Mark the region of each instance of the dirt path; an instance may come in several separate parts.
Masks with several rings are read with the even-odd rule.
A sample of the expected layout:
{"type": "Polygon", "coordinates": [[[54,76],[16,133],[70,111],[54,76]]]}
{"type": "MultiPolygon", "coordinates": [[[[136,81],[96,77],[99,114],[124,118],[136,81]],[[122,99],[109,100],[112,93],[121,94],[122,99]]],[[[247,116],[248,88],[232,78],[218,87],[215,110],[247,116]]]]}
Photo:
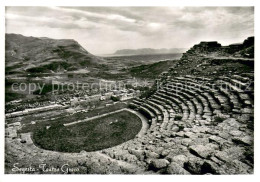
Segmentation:
{"type": "Polygon", "coordinates": [[[127,111],[132,113],[138,116],[142,122],[142,127],[137,136],[140,137],[146,134],[147,129],[148,131],[149,126],[148,121],[144,116],[137,112],[133,110],[126,108],[121,109],[116,111],[111,112],[96,116],[82,120],[80,120],[69,123],[64,124],[64,126],[68,126],[76,124],[83,122],[86,122],[91,120],[100,118],[106,116],[117,113],[123,111],[127,111]]]}
{"type": "Polygon", "coordinates": [[[126,108],[125,108],[111,112],[100,115],[99,115],[89,118],[82,120],[75,121],[73,122],[64,124],[64,126],[68,126],[76,124],[83,122],[86,122],[91,120],[100,118],[106,116],[117,113],[123,111],[127,111],[132,113],[138,116],[142,122],[142,127],[139,133],[138,132],[138,137],[140,137],[144,135],[148,129],[149,128],[148,121],[144,116],[137,112],[133,110],[126,108]]]}
{"type": "Polygon", "coordinates": [[[95,119],[106,116],[116,113],[120,112],[125,110],[126,109],[121,109],[119,110],[107,113],[100,115],[99,115],[89,118],[82,120],[80,120],[69,123],[64,124],[64,126],[68,126],[76,124],[83,122],[85,122],[95,119]]]}

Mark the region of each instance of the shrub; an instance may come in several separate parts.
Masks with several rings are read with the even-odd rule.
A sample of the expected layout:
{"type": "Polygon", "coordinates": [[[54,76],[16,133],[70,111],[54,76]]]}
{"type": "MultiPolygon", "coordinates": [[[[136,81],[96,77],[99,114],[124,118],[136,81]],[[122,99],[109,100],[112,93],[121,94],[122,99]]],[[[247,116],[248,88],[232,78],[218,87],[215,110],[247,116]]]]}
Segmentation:
{"type": "Polygon", "coordinates": [[[251,147],[246,147],[246,149],[244,153],[243,153],[245,157],[245,160],[249,160],[247,161],[251,162],[249,163],[253,165],[254,163],[254,150],[253,146],[249,146],[251,147]]]}
{"type": "Polygon", "coordinates": [[[248,122],[247,123],[247,128],[253,130],[254,130],[254,116],[250,116],[250,118],[248,122]]]}
{"type": "Polygon", "coordinates": [[[221,123],[226,119],[218,116],[214,118],[213,123],[214,125],[218,125],[216,124],[221,123]]]}
{"type": "Polygon", "coordinates": [[[121,100],[117,97],[113,96],[112,95],[111,100],[115,102],[116,102],[121,100]]]}
{"type": "Polygon", "coordinates": [[[144,87],[144,89],[141,94],[140,98],[149,98],[151,96],[157,91],[156,86],[154,86],[150,88],[148,87],[144,87]]]}
{"type": "Polygon", "coordinates": [[[185,126],[181,125],[179,127],[179,131],[183,131],[184,127],[185,126]]]}
{"type": "Polygon", "coordinates": [[[177,120],[181,120],[182,118],[182,116],[178,115],[176,115],[174,119],[177,120]]]}

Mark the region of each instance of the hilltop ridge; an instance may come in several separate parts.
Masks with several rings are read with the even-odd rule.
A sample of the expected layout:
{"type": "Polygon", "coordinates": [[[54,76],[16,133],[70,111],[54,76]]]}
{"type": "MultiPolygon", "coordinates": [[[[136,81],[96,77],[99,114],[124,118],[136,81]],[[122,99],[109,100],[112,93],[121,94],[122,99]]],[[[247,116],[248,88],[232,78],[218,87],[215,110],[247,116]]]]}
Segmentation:
{"type": "Polygon", "coordinates": [[[88,67],[92,67],[97,65],[103,60],[95,56],[90,53],[86,50],[76,41],[72,39],[54,39],[43,37],[28,37],[18,34],[6,34],[5,58],[6,62],[6,70],[7,74],[18,73],[33,73],[35,72],[40,73],[59,72],[76,70],[88,67]]]}
{"type": "Polygon", "coordinates": [[[182,59],[184,59],[187,57],[194,55],[198,56],[211,57],[226,57],[245,58],[254,58],[254,37],[249,37],[242,42],[244,43],[241,43],[231,44],[227,46],[223,46],[219,43],[216,41],[207,42],[203,41],[198,44],[195,45],[191,48],[184,54],[183,55],[182,59]]]}
{"type": "Polygon", "coordinates": [[[205,75],[209,76],[210,75],[218,75],[225,74],[233,72],[244,72],[248,70],[252,70],[254,66],[254,37],[249,37],[243,41],[243,43],[236,44],[232,44],[227,46],[223,46],[216,41],[206,42],[201,42],[195,45],[186,52],[182,56],[175,66],[170,69],[171,74],[175,75],[182,74],[205,75]]]}

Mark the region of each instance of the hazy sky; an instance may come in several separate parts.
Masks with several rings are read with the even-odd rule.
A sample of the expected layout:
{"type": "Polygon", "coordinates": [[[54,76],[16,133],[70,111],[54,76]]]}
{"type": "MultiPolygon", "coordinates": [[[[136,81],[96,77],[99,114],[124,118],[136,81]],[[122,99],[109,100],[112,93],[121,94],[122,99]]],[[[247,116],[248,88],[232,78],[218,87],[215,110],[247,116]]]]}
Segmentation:
{"type": "Polygon", "coordinates": [[[222,45],[241,42],[246,38],[254,35],[254,9],[251,7],[6,7],[6,33],[16,33],[28,36],[57,38],[58,39],[74,39],[90,52],[94,54],[101,54],[112,53],[119,49],[156,48],[188,48],[202,41],[218,40],[222,45]]]}

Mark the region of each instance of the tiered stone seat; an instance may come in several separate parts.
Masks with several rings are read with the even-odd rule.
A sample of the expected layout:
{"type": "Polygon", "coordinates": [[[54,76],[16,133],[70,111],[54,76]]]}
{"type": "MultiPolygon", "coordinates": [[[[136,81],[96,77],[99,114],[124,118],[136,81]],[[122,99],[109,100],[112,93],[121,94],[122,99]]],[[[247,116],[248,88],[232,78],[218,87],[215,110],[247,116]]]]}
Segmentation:
{"type": "Polygon", "coordinates": [[[204,96],[207,101],[208,105],[207,111],[205,112],[209,112],[211,111],[217,113],[218,113],[221,111],[219,110],[222,106],[223,111],[229,111],[231,110],[230,105],[229,98],[224,95],[220,92],[219,92],[214,83],[213,84],[211,79],[210,82],[206,82],[207,85],[204,85],[205,83],[200,84],[196,82],[187,82],[188,84],[193,85],[194,85],[193,87],[191,86],[187,87],[197,91],[196,92],[201,95],[204,96]]]}
{"type": "Polygon", "coordinates": [[[159,101],[155,96],[150,99],[150,100],[158,104],[163,106],[167,111],[169,114],[169,118],[174,118],[174,116],[176,113],[173,107],[172,108],[172,104],[171,102],[167,102],[167,100],[165,101],[164,99],[163,101],[159,99],[159,101]]]}
{"type": "Polygon", "coordinates": [[[253,103],[253,97],[251,94],[253,89],[252,86],[248,85],[246,84],[248,83],[243,83],[239,81],[232,79],[225,77],[223,82],[223,80],[220,80],[227,85],[228,89],[226,89],[226,94],[228,94],[233,102],[238,105],[235,105],[234,108],[237,109],[243,107],[252,107],[253,103]],[[237,85],[238,83],[239,82],[239,85],[237,85]]]}
{"type": "Polygon", "coordinates": [[[197,97],[201,102],[201,103],[204,107],[204,112],[207,113],[211,113],[213,109],[219,109],[220,107],[216,101],[216,98],[211,97],[209,93],[208,94],[209,87],[202,86],[197,83],[193,81],[194,82],[188,81],[184,81],[184,79],[183,78],[180,82],[187,85],[184,86],[187,88],[185,91],[191,93],[193,92],[194,97],[197,97]],[[192,86],[193,85],[195,86],[192,86]]]}
{"type": "Polygon", "coordinates": [[[162,115],[162,114],[157,108],[152,105],[151,105],[149,101],[148,100],[146,104],[145,102],[142,106],[147,108],[148,109],[156,115],[158,119],[158,121],[162,120],[161,117],[158,117],[162,115]]]}
{"type": "MultiPolygon", "coordinates": [[[[170,113],[175,113],[175,112],[171,106],[164,102],[160,100],[157,100],[157,98],[153,97],[149,99],[149,102],[159,108],[161,109],[159,110],[163,113],[165,111],[166,111],[170,113]]],[[[170,117],[169,115],[168,117],[170,117]]]]}
{"type": "Polygon", "coordinates": [[[254,81],[247,77],[242,77],[238,75],[235,75],[230,78],[228,77],[224,77],[224,80],[229,83],[231,84],[231,88],[236,91],[238,91],[238,93],[239,97],[243,100],[248,100],[254,96],[250,95],[253,94],[254,86],[254,81]]]}
{"type": "Polygon", "coordinates": [[[156,118],[156,115],[155,115],[148,109],[142,106],[139,106],[139,111],[144,114],[146,114],[144,115],[148,117],[148,119],[150,119],[156,118]]]}
{"type": "Polygon", "coordinates": [[[133,100],[133,101],[134,102],[130,103],[130,107],[135,109],[137,110],[148,118],[150,122],[156,118],[157,118],[156,114],[155,114],[147,108],[143,106],[144,104],[137,100],[133,100]]]}
{"type": "Polygon", "coordinates": [[[225,113],[230,112],[232,108],[231,107],[230,100],[227,96],[223,95],[220,91],[216,90],[212,91],[215,98],[217,98],[217,99],[219,102],[222,108],[221,109],[223,113],[225,113]]]}
{"type": "Polygon", "coordinates": [[[185,120],[189,118],[189,110],[187,105],[185,101],[184,103],[183,99],[180,99],[180,97],[175,95],[170,92],[165,91],[163,90],[159,90],[162,92],[160,92],[163,97],[171,99],[172,101],[178,103],[178,105],[180,105],[182,109],[181,108],[183,115],[182,120],[185,120]]]}
{"type": "MultiPolygon", "coordinates": [[[[250,164],[243,159],[243,146],[247,146],[252,145],[252,136],[246,123],[252,122],[252,112],[253,104],[251,92],[242,92],[236,88],[236,80],[243,82],[250,80],[250,78],[238,80],[232,77],[229,79],[211,79],[200,77],[194,77],[189,75],[166,81],[180,87],[176,93],[173,86],[164,86],[160,89],[148,99],[143,101],[160,111],[154,115],[163,114],[163,121],[152,124],[146,135],[138,140],[142,145],[138,147],[138,152],[129,150],[130,154],[138,155],[142,162],[153,163],[149,161],[156,161],[162,166],[167,166],[169,160],[170,164],[167,169],[173,166],[178,168],[178,173],[189,173],[198,174],[202,171],[206,173],[246,173],[250,168],[250,164]],[[224,80],[228,86],[235,89],[227,90],[214,85],[219,80],[224,80]],[[215,116],[224,116],[224,122],[216,123],[215,116]],[[176,115],[182,116],[182,120],[174,120],[176,115]],[[191,83],[196,86],[186,86],[185,83],[191,83]],[[200,86],[201,82],[205,82],[206,85],[200,86]],[[142,153],[145,157],[140,157],[142,153]],[[229,165],[228,169],[224,166],[229,165]],[[243,120],[248,122],[239,122],[243,120]]],[[[144,163],[138,163],[139,166],[144,163]]],[[[119,160],[124,160],[124,156],[123,158],[119,160]]]]}
{"type": "Polygon", "coordinates": [[[142,105],[144,103],[141,101],[136,99],[132,101],[134,102],[133,103],[137,105],[142,105]]]}
{"type": "MultiPolygon", "coordinates": [[[[212,174],[247,173],[253,168],[247,158],[248,154],[244,152],[251,146],[253,141],[252,132],[248,123],[252,122],[253,110],[253,103],[251,100],[250,92],[240,92],[233,90],[212,89],[211,87],[218,79],[212,81],[212,79],[196,78],[189,76],[184,76],[179,79],[167,80],[172,83],[179,83],[180,88],[177,93],[173,87],[163,87],[147,99],[134,99],[130,105],[132,109],[136,110],[148,118],[150,126],[146,133],[117,146],[90,153],[85,152],[78,154],[73,159],[78,162],[75,165],[82,163],[88,167],[93,166],[92,158],[94,157],[97,162],[93,164],[103,164],[110,167],[112,165],[120,172],[122,166],[127,167],[121,170],[126,170],[130,166],[133,172],[136,173],[136,169],[142,169],[151,173],[156,173],[160,172],[164,173],[183,174],[199,174],[214,173],[212,174]],[[184,86],[185,81],[200,85],[199,81],[203,81],[208,84],[201,87],[184,86]],[[215,116],[222,116],[225,114],[223,121],[216,123],[215,116]],[[236,102],[240,103],[237,106],[229,105],[236,102]],[[225,104],[229,106],[230,110],[226,111],[225,104]],[[121,166],[117,169],[115,166],[121,166]],[[89,155],[88,159],[85,155],[89,155]],[[181,116],[181,119],[176,116],[181,116]]],[[[61,157],[66,157],[67,154],[63,153],[58,156],[58,152],[47,151],[41,152],[34,152],[39,150],[35,145],[35,151],[31,150],[32,143],[21,144],[18,139],[16,145],[9,145],[15,153],[27,158],[39,159],[39,156],[48,155],[57,160],[61,157]]],[[[225,81],[235,86],[234,82],[230,80],[235,78],[231,77],[229,81],[226,77],[225,81]]],[[[12,139],[8,137],[7,141],[12,139]]],[[[111,172],[108,169],[107,173],[111,172]]]]}
{"type": "Polygon", "coordinates": [[[179,98],[184,104],[185,102],[189,115],[190,116],[186,119],[191,120],[195,119],[196,111],[194,104],[189,100],[183,96],[184,95],[180,93],[176,93],[175,90],[170,89],[166,90],[168,91],[168,95],[172,95],[171,96],[179,98]]]}
{"type": "Polygon", "coordinates": [[[163,111],[163,106],[160,105],[154,102],[149,99],[148,101],[147,99],[147,104],[148,104],[153,107],[156,112],[157,115],[162,115],[163,111]]]}
{"type": "Polygon", "coordinates": [[[174,115],[182,116],[182,121],[196,122],[202,120],[212,121],[215,116],[221,116],[230,117],[231,115],[236,116],[239,114],[253,114],[253,105],[252,96],[248,95],[253,91],[253,86],[249,86],[249,91],[245,92],[243,89],[247,86],[247,82],[251,82],[250,78],[237,75],[229,77],[222,77],[211,79],[212,78],[196,77],[187,74],[186,76],[175,77],[172,79],[168,79],[166,83],[153,95],[146,101],[149,106],[145,108],[154,107],[154,115],[163,116],[160,122],[165,123],[161,128],[169,130],[175,122],[174,115]],[[225,85],[232,90],[222,88],[220,83],[225,85]],[[241,88],[236,85],[237,84],[243,85],[241,88]]]}
{"type": "MultiPolygon", "coordinates": [[[[202,105],[201,100],[196,98],[198,94],[196,94],[196,92],[189,90],[185,88],[187,86],[183,85],[181,84],[183,83],[179,83],[177,84],[181,85],[179,89],[178,87],[178,93],[183,95],[184,97],[189,99],[195,107],[195,109],[196,113],[201,115],[203,111],[203,103],[202,105]]],[[[177,83],[172,81],[171,80],[170,85],[175,84],[177,83]]],[[[198,117],[197,115],[196,117],[198,117]]]]}
{"type": "MultiPolygon", "coordinates": [[[[169,115],[166,109],[161,105],[163,103],[157,103],[151,100],[152,99],[147,100],[147,102],[141,102],[141,101],[137,99],[132,102],[137,106],[135,106],[137,109],[138,107],[140,112],[146,115],[148,115],[148,119],[150,119],[151,127],[153,129],[157,126],[161,126],[156,124],[158,123],[156,122],[163,123],[164,123],[168,121],[169,117],[169,115]]],[[[133,103],[129,104],[132,105],[132,104],[133,103]]]]}
{"type": "Polygon", "coordinates": [[[181,108],[178,103],[174,102],[173,101],[163,97],[166,96],[162,94],[161,96],[160,93],[156,93],[153,95],[153,99],[157,99],[157,101],[161,101],[169,104],[169,106],[170,104],[175,113],[182,113],[181,110],[181,108]]]}
{"type": "Polygon", "coordinates": [[[172,107],[161,101],[156,99],[157,98],[150,97],[152,98],[148,99],[147,104],[151,105],[152,106],[157,109],[157,113],[156,113],[158,117],[158,122],[162,123],[161,124],[160,127],[163,129],[165,129],[167,125],[167,124],[169,121],[170,113],[168,112],[168,108],[170,112],[174,112],[172,108],[172,107]]]}

